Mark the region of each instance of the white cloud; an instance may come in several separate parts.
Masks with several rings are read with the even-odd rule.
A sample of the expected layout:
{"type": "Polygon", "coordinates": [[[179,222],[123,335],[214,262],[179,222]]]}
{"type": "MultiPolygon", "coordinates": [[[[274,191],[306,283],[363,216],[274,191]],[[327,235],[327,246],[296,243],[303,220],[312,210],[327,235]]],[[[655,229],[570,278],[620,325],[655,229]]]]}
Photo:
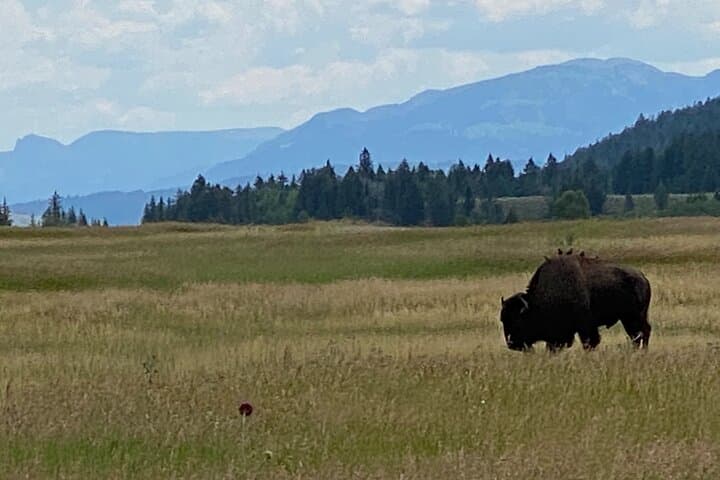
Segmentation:
{"type": "Polygon", "coordinates": [[[280,102],[305,108],[309,105],[352,105],[358,108],[365,108],[380,103],[405,100],[409,95],[406,85],[411,82],[414,87],[410,92],[431,88],[445,88],[555,61],[563,61],[574,57],[570,53],[557,51],[526,51],[508,54],[499,54],[490,52],[452,51],[441,49],[388,49],[369,62],[336,61],[317,68],[300,65],[279,68],[265,67],[256,67],[237,74],[213,87],[201,92],[200,96],[205,104],[231,103],[238,106],[275,104],[280,102]],[[368,101],[367,91],[373,92],[372,100],[368,101]],[[377,91],[384,92],[378,98],[377,91]]]}
{"type": "Polygon", "coordinates": [[[484,16],[488,19],[495,22],[500,22],[512,17],[519,16],[545,14],[562,9],[574,9],[586,14],[596,13],[604,4],[603,0],[474,0],[475,5],[484,16]]]}
{"type": "Polygon", "coordinates": [[[6,50],[19,48],[29,42],[48,37],[50,33],[33,24],[30,16],[21,2],[14,0],[2,0],[0,3],[0,47],[4,54],[6,50]]]}
{"type": "Polygon", "coordinates": [[[176,117],[175,113],[158,110],[144,105],[126,107],[106,98],[96,98],[83,103],[77,106],[69,112],[69,116],[87,123],[95,122],[99,124],[95,129],[99,128],[110,129],[123,129],[137,131],[152,130],[157,129],[159,125],[168,126],[164,128],[171,128],[175,125],[176,117]]]}
{"type": "Polygon", "coordinates": [[[720,69],[720,57],[713,57],[695,60],[678,62],[660,63],[656,66],[668,71],[681,72],[688,75],[703,76],[715,70],[720,69]]]}
{"type": "Polygon", "coordinates": [[[425,25],[423,21],[417,18],[397,18],[385,15],[374,15],[364,19],[357,24],[350,27],[351,36],[355,40],[363,43],[386,48],[399,40],[405,45],[412,41],[424,36],[425,32],[425,25]]]}
{"type": "Polygon", "coordinates": [[[430,5],[430,0],[397,0],[396,4],[401,11],[407,15],[416,15],[420,13],[425,11],[430,5]]]}
{"type": "Polygon", "coordinates": [[[407,16],[412,16],[417,15],[427,10],[431,4],[431,0],[369,0],[369,5],[386,5],[395,9],[407,16]]]}
{"type": "Polygon", "coordinates": [[[152,15],[156,15],[157,13],[154,7],[155,2],[152,0],[123,0],[118,2],[117,9],[120,13],[121,12],[152,15]]]}
{"type": "Polygon", "coordinates": [[[123,113],[117,117],[117,125],[122,128],[138,131],[151,130],[158,129],[158,125],[163,129],[170,129],[174,128],[176,120],[176,115],[171,112],[166,112],[158,110],[145,106],[139,106],[128,109],[123,113]]]}
{"type": "Polygon", "coordinates": [[[379,82],[389,82],[406,73],[415,71],[419,57],[417,53],[406,50],[393,50],[384,53],[371,62],[347,61],[335,61],[316,69],[301,65],[293,65],[281,68],[263,67],[252,68],[236,75],[214,87],[199,93],[206,105],[224,101],[239,105],[265,105],[283,102],[295,105],[307,104],[320,97],[325,103],[329,98],[338,101],[344,98],[352,98],[353,94],[379,82]]]}
{"type": "Polygon", "coordinates": [[[670,0],[642,0],[637,7],[629,9],[626,14],[629,22],[634,28],[643,29],[651,27],[655,25],[669,13],[670,0]]]}

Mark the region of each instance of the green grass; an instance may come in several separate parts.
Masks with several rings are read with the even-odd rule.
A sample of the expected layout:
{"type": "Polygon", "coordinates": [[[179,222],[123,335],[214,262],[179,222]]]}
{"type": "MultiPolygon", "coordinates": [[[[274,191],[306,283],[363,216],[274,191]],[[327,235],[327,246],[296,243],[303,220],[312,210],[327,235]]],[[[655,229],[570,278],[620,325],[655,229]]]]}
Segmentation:
{"type": "MultiPolygon", "coordinates": [[[[682,238],[695,233],[703,235],[720,225],[716,220],[669,219],[665,221],[645,220],[630,223],[607,220],[583,222],[559,222],[506,226],[438,229],[392,229],[339,224],[314,224],[298,227],[207,228],[175,225],[138,229],[58,231],[9,229],[0,232],[0,288],[17,291],[68,291],[114,287],[131,288],[174,289],[188,282],[275,282],[328,283],[340,280],[367,278],[423,279],[461,278],[522,272],[531,269],[542,256],[557,247],[572,244],[602,252],[604,243],[620,239],[626,240],[641,239],[648,235],[682,238]]],[[[649,257],[640,252],[609,252],[624,260],[644,264],[675,261],[681,253],[671,252],[662,258],[649,257]]],[[[715,253],[708,244],[709,252],[693,252],[700,261],[715,253]]]]}
{"type": "Polygon", "coordinates": [[[254,228],[172,225],[110,230],[0,230],[0,423],[0,477],[7,478],[714,478],[720,475],[720,317],[720,220],[684,218],[523,224],[509,226],[438,229],[396,229],[340,223],[254,228]],[[541,258],[566,245],[643,268],[655,291],[650,315],[654,330],[649,353],[632,352],[620,326],[604,332],[600,349],[588,355],[578,347],[554,356],[541,350],[525,355],[508,351],[503,345],[498,315],[500,297],[523,289],[541,258]],[[238,404],[250,400],[256,409],[250,418],[239,417],[238,404]]]}

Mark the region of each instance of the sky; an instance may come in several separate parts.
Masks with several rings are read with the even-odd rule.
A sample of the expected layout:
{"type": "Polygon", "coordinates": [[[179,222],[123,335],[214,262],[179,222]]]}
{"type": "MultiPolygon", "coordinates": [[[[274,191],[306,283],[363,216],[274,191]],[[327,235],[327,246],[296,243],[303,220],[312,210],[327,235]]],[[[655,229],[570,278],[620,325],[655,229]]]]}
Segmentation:
{"type": "Polygon", "coordinates": [[[171,130],[200,130],[262,126],[294,127],[318,112],[346,106],[362,110],[378,104],[401,102],[426,89],[448,87],[580,57],[627,57],[645,61],[664,69],[700,76],[720,67],[720,0],[423,0],[113,0],[0,0],[0,150],[10,150],[18,138],[33,132],[67,143],[92,130],[113,129],[140,131],[171,130]]]}

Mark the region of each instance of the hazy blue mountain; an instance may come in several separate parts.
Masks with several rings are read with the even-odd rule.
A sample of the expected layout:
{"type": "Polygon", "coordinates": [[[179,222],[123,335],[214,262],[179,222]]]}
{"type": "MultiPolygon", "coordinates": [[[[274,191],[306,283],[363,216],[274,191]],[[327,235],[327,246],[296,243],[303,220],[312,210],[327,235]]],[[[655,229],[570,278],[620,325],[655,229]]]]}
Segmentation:
{"type": "Polygon", "coordinates": [[[321,165],[328,159],[337,164],[352,164],[364,146],[370,150],[376,163],[394,166],[403,158],[416,162],[422,161],[435,166],[446,166],[462,158],[466,163],[483,162],[489,153],[511,159],[519,167],[531,156],[543,163],[550,151],[560,158],[585,145],[633,123],[641,113],[651,115],[664,109],[680,107],[720,94],[720,71],[701,78],[664,72],[644,63],[626,59],[595,60],[581,59],[441,91],[426,91],[401,104],[381,106],[364,112],[344,109],[319,114],[307,122],[263,144],[243,158],[216,166],[207,172],[209,178],[218,179],[283,171],[292,173],[308,167],[321,165]]]}
{"type": "Polygon", "coordinates": [[[275,128],[258,128],[200,132],[179,132],[137,133],[114,131],[93,132],[68,145],[64,145],[52,139],[31,135],[18,140],[13,151],[0,153],[0,193],[14,203],[48,197],[55,190],[64,195],[80,195],[111,190],[155,189],[190,184],[194,176],[215,164],[245,155],[260,144],[278,135],[282,130],[275,128]]]}

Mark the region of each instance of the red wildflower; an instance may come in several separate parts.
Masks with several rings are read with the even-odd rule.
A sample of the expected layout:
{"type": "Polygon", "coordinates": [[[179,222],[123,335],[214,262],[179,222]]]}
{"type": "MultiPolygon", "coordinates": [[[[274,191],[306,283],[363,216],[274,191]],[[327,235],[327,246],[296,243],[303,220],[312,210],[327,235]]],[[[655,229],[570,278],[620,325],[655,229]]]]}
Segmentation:
{"type": "Polygon", "coordinates": [[[243,402],[239,407],[239,412],[241,416],[246,416],[246,417],[251,415],[253,411],[253,407],[250,403],[246,402],[243,402]]]}

